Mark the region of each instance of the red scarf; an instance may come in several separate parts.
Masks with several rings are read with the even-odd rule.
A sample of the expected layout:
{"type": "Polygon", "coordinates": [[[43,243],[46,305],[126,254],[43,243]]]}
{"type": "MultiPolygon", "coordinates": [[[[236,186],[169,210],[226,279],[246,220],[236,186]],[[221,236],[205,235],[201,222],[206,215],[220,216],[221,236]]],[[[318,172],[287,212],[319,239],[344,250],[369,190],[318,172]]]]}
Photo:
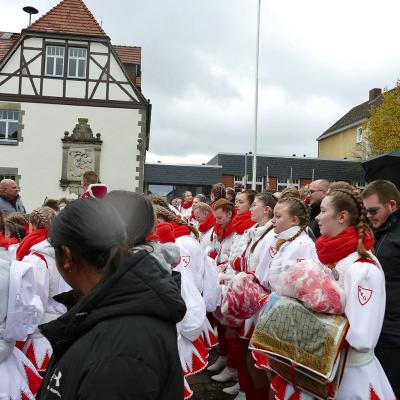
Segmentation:
{"type": "Polygon", "coordinates": [[[222,242],[225,238],[229,236],[233,233],[235,232],[233,228],[232,220],[227,227],[228,228],[223,229],[220,225],[216,224],[214,226],[214,231],[217,236],[219,242],[222,242]]]}
{"type": "Polygon", "coordinates": [[[240,214],[236,214],[232,222],[233,228],[235,232],[236,233],[240,235],[244,233],[244,231],[255,225],[255,223],[251,218],[251,214],[249,210],[248,210],[243,213],[239,215],[240,214]]]}
{"type": "Polygon", "coordinates": [[[7,238],[3,236],[4,235],[0,233],[0,248],[8,249],[9,246],[18,243],[18,240],[15,238],[7,238]]]}
{"type": "Polygon", "coordinates": [[[186,201],[182,201],[181,206],[182,208],[187,209],[191,207],[192,207],[193,203],[193,201],[188,202],[186,201]]]}
{"type": "Polygon", "coordinates": [[[216,221],[214,216],[212,212],[210,212],[207,216],[205,220],[201,223],[199,225],[198,230],[202,233],[204,233],[208,231],[215,225],[216,221]]]}
{"type": "MultiPolygon", "coordinates": [[[[326,236],[322,236],[316,240],[316,248],[318,257],[321,262],[326,265],[333,264],[339,261],[352,253],[357,252],[358,238],[358,233],[355,227],[352,226],[345,229],[337,235],[332,237],[326,236]]],[[[366,250],[370,250],[374,244],[373,236],[370,230],[366,228],[363,244],[366,250]]]]}
{"type": "Polygon", "coordinates": [[[33,231],[23,239],[18,248],[16,254],[16,260],[21,261],[24,257],[30,253],[30,249],[36,244],[41,242],[47,239],[47,229],[37,229],[33,231]]]}
{"type": "Polygon", "coordinates": [[[189,227],[186,225],[180,225],[175,222],[170,222],[170,224],[172,227],[175,238],[180,238],[178,237],[190,235],[191,231],[189,227]]]}

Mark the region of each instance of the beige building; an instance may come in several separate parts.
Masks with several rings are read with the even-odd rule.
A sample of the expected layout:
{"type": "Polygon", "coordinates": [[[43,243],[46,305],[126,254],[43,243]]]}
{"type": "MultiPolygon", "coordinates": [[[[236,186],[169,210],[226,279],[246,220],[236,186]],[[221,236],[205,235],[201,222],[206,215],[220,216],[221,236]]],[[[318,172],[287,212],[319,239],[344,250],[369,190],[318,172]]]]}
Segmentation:
{"type": "Polygon", "coordinates": [[[370,116],[370,111],[371,106],[379,104],[382,98],[382,91],[378,88],[374,88],[369,91],[369,100],[353,108],[343,116],[321,135],[317,138],[318,144],[318,157],[330,159],[365,159],[368,152],[368,144],[365,130],[365,126],[370,116]]]}
{"type": "Polygon", "coordinates": [[[151,106],[141,91],[141,47],[112,45],[110,38],[81,0],[63,0],[20,33],[0,32],[0,178],[14,178],[22,188],[22,197],[28,210],[41,205],[45,198],[76,197],[82,192],[81,177],[86,170],[94,170],[110,190],[119,189],[142,192],[145,156],[149,140],[151,106]]]}

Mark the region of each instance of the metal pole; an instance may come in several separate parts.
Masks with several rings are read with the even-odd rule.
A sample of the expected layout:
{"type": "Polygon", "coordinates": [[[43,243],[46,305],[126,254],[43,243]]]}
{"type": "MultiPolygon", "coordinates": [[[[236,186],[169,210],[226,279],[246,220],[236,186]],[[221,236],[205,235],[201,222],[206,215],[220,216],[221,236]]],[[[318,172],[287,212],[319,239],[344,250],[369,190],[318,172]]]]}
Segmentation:
{"type": "Polygon", "coordinates": [[[247,187],[247,158],[248,154],[246,152],[245,155],[245,165],[244,180],[244,188],[246,191],[247,187]]]}
{"type": "Polygon", "coordinates": [[[256,57],[256,66],[255,89],[255,122],[254,137],[253,160],[253,168],[252,189],[255,190],[256,188],[257,164],[257,144],[258,122],[258,87],[259,65],[259,54],[260,32],[260,18],[261,0],[258,0],[257,26],[257,34],[256,57]]]}

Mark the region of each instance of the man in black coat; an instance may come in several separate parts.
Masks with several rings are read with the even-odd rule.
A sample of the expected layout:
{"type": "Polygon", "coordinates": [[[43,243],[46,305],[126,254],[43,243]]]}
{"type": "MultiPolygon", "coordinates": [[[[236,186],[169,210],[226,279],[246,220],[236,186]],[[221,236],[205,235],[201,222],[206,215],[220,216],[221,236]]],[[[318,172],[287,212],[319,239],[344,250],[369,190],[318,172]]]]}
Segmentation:
{"type": "Polygon", "coordinates": [[[400,193],[390,181],[378,180],[369,184],[362,193],[363,202],[375,234],[375,253],[382,266],[386,281],[386,307],[382,331],[375,352],[388,378],[397,397],[400,397],[400,370],[399,366],[400,354],[400,208],[400,193]]]}
{"type": "Polygon", "coordinates": [[[310,183],[308,192],[309,196],[310,212],[310,221],[309,226],[313,233],[316,239],[321,235],[318,223],[315,218],[320,212],[320,206],[323,199],[326,195],[329,188],[329,181],[322,179],[316,180],[310,183]]]}

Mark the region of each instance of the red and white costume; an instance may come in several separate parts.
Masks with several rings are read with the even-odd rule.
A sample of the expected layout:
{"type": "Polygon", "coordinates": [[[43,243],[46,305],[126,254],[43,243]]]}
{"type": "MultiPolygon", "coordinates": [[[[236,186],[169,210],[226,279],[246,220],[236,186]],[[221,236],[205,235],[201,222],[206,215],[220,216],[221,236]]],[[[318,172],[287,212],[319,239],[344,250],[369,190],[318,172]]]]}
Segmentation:
{"type": "Polygon", "coordinates": [[[290,265],[295,263],[299,260],[305,259],[318,260],[315,249],[315,245],[311,238],[304,231],[292,241],[287,241],[298,233],[300,229],[297,225],[287,230],[278,234],[269,235],[264,244],[264,253],[261,258],[259,265],[256,268],[255,275],[264,287],[269,287],[268,280],[269,266],[272,260],[272,259],[277,260],[283,265],[290,265]],[[276,242],[279,240],[286,240],[280,247],[278,251],[276,249],[276,242]]]}
{"type": "MultiPolygon", "coordinates": [[[[37,308],[41,309],[42,315],[37,324],[46,323],[58,318],[66,312],[65,306],[55,301],[53,297],[61,293],[66,292],[71,290],[70,286],[63,280],[57,269],[55,261],[54,250],[47,240],[48,239],[35,243],[40,238],[40,234],[44,234],[43,230],[32,231],[31,236],[29,235],[22,241],[17,251],[17,260],[13,261],[12,268],[17,270],[25,265],[31,266],[34,274],[33,282],[37,308]],[[32,241],[33,245],[29,246],[32,236],[37,240],[32,241]]],[[[30,332],[23,347],[23,351],[27,356],[39,372],[45,372],[52,353],[52,349],[50,344],[39,331],[36,324],[34,331],[30,332]]]]}
{"type": "Polygon", "coordinates": [[[97,198],[102,199],[106,196],[108,192],[108,188],[106,185],[102,184],[90,184],[88,187],[87,191],[86,191],[82,194],[81,199],[88,198],[97,198]]]}
{"type": "Polygon", "coordinates": [[[210,212],[202,223],[199,224],[197,228],[199,232],[200,236],[200,243],[204,251],[207,249],[210,244],[213,230],[215,223],[215,218],[212,212],[210,212]]]}
{"type": "MultiPolygon", "coordinates": [[[[9,285],[12,280],[10,276],[11,272],[10,268],[10,264],[3,260],[0,260],[0,399],[17,400],[34,400],[41,384],[42,379],[37,373],[35,368],[23,353],[19,349],[15,347],[15,342],[19,337],[13,337],[12,332],[7,332],[11,335],[7,335],[6,326],[7,318],[9,290],[9,285]]],[[[33,300],[32,292],[32,286],[30,291],[24,300],[33,300]]],[[[27,320],[21,314],[21,321],[27,320]]]]}
{"type": "MultiPolygon", "coordinates": [[[[355,227],[349,227],[336,237],[341,240],[330,242],[330,255],[325,252],[323,246],[328,241],[323,235],[317,242],[317,248],[318,254],[322,261],[327,264],[334,262],[335,267],[333,271],[336,282],[345,293],[343,309],[350,326],[346,336],[346,341],[350,347],[341,383],[336,396],[336,400],[380,400],[394,400],[395,396],[388,380],[379,362],[373,352],[381,331],[384,315],[386,298],[384,274],[377,259],[371,253],[369,258],[364,258],[354,251],[340,259],[336,256],[341,254],[341,249],[353,240],[354,248],[356,248],[358,235],[355,227]]],[[[278,400],[285,400],[294,396],[300,400],[310,400],[314,397],[299,391],[296,394],[292,385],[287,383],[278,376],[271,382],[278,400]]],[[[365,248],[372,248],[373,241],[370,237],[371,244],[365,248]]],[[[281,280],[285,278],[283,273],[281,280]]]]}
{"type": "Polygon", "coordinates": [[[183,219],[188,220],[192,217],[193,203],[193,201],[188,202],[184,201],[182,201],[180,211],[181,216],[182,214],[183,219]]]}
{"type": "MultiPolygon", "coordinates": [[[[240,270],[249,273],[255,273],[256,269],[260,262],[261,258],[266,250],[267,245],[276,242],[273,238],[274,234],[273,229],[271,229],[272,222],[270,222],[260,227],[257,225],[245,231],[242,240],[245,244],[245,249],[240,258],[240,270]],[[264,233],[268,230],[270,231],[266,234],[264,233]],[[252,249],[255,244],[254,251],[252,249]]],[[[258,317],[258,312],[252,317],[245,320],[239,336],[243,339],[250,340],[254,330],[258,317]]]]}

